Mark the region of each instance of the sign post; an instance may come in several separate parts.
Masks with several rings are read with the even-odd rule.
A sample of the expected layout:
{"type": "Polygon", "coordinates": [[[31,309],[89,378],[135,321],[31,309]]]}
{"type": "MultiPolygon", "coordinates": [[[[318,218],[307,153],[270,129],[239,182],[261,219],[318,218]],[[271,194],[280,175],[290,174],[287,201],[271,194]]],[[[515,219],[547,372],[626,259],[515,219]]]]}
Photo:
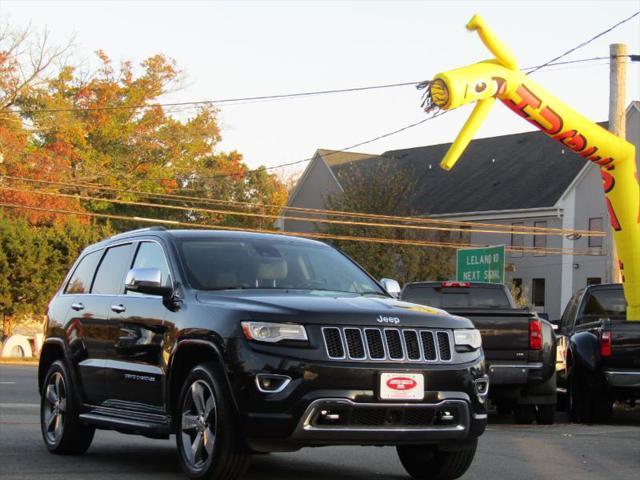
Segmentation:
{"type": "Polygon", "coordinates": [[[504,283],[505,277],[505,247],[503,245],[481,248],[470,248],[457,250],[456,275],[456,280],[466,282],[475,282],[504,283]]]}

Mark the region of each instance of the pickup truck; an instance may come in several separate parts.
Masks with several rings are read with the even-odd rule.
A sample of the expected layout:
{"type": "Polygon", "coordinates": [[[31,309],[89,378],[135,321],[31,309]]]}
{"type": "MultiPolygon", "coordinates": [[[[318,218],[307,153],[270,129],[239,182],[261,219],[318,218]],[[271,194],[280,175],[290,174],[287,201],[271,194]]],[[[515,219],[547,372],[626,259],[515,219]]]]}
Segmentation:
{"type": "Polygon", "coordinates": [[[607,421],[612,415],[613,401],[626,401],[634,405],[640,398],[640,321],[626,321],[626,304],[621,284],[601,284],[588,286],[576,292],[567,305],[561,319],[554,323],[558,323],[559,345],[558,384],[560,388],[566,389],[568,410],[572,421],[588,423],[607,421]]]}
{"type": "Polygon", "coordinates": [[[415,479],[458,479],[470,466],[487,421],[486,398],[488,387],[480,334],[469,320],[432,308],[399,301],[346,255],[324,243],[286,236],[230,231],[196,231],[153,228],[121,234],[85,248],[48,307],[45,344],[40,357],[41,429],[45,446],[54,454],[82,454],[89,448],[96,429],[108,429],[155,438],[176,437],[178,460],[189,478],[231,480],[242,477],[252,453],[291,451],[311,445],[393,445],[405,470],[415,479]]]}
{"type": "Polygon", "coordinates": [[[482,340],[491,387],[489,397],[496,406],[499,413],[514,413],[517,423],[529,424],[536,420],[541,424],[553,424],[555,420],[556,398],[556,376],[555,372],[556,342],[552,324],[529,310],[516,308],[510,292],[506,285],[477,282],[410,282],[403,287],[400,299],[407,301],[444,309],[450,313],[470,319],[482,335],[482,340]]]}

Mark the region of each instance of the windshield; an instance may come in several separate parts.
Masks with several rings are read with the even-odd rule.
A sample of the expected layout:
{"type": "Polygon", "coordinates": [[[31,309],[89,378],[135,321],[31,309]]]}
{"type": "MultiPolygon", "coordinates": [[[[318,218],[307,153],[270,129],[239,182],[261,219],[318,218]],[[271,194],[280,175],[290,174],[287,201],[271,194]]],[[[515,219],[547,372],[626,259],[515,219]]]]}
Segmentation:
{"type": "Polygon", "coordinates": [[[486,287],[482,286],[462,287],[444,287],[436,285],[408,285],[402,295],[402,299],[406,301],[440,308],[471,307],[510,308],[511,306],[509,299],[502,288],[486,287]]]}
{"type": "Polygon", "coordinates": [[[189,283],[195,288],[201,290],[254,289],[280,289],[313,290],[384,295],[383,290],[355,264],[342,254],[329,246],[304,243],[286,239],[278,240],[271,239],[187,238],[178,240],[189,283]]]}

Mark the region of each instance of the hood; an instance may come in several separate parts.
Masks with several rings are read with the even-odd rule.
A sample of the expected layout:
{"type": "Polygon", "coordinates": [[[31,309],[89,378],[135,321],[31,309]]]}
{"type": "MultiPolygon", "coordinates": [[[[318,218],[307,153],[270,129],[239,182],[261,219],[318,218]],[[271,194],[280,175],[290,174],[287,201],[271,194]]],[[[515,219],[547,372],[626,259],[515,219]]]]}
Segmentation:
{"type": "Polygon", "coordinates": [[[246,318],[257,320],[296,322],[306,324],[365,325],[395,327],[456,328],[473,328],[471,322],[464,318],[451,315],[443,310],[384,297],[330,293],[315,294],[311,292],[299,293],[253,291],[214,292],[197,292],[197,298],[200,303],[214,307],[236,310],[243,313],[246,318]]]}

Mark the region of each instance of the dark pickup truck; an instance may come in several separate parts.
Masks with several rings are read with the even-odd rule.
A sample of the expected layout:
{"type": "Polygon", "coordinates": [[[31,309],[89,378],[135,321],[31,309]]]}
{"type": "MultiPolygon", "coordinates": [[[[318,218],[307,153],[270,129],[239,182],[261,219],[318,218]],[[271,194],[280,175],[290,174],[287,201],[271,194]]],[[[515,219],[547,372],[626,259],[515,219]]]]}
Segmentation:
{"type": "Polygon", "coordinates": [[[307,446],[356,444],[394,446],[405,469],[414,479],[456,479],[468,469],[487,421],[485,398],[488,390],[480,334],[470,321],[433,308],[398,301],[354,262],[334,248],[320,242],[284,236],[233,232],[152,229],[123,233],[85,249],[48,307],[45,343],[40,357],[41,429],[46,447],[55,454],[83,454],[89,447],[96,429],[109,429],[163,439],[175,434],[179,461],[190,478],[232,480],[242,477],[251,453],[294,450],[307,446]]]}
{"type": "Polygon", "coordinates": [[[531,423],[535,420],[541,424],[551,424],[555,422],[556,392],[555,362],[556,358],[556,341],[552,324],[525,309],[517,309],[507,286],[499,284],[445,281],[441,282],[416,282],[405,285],[401,294],[403,300],[444,309],[450,313],[470,319],[481,332],[484,351],[491,385],[489,396],[501,414],[514,411],[517,423],[531,423]]]}
{"type": "Polygon", "coordinates": [[[568,409],[572,421],[589,423],[609,420],[612,414],[613,401],[626,401],[634,405],[640,398],[640,321],[626,321],[626,306],[622,286],[618,284],[589,285],[572,296],[559,322],[559,347],[558,382],[560,388],[566,388],[568,409]]]}

